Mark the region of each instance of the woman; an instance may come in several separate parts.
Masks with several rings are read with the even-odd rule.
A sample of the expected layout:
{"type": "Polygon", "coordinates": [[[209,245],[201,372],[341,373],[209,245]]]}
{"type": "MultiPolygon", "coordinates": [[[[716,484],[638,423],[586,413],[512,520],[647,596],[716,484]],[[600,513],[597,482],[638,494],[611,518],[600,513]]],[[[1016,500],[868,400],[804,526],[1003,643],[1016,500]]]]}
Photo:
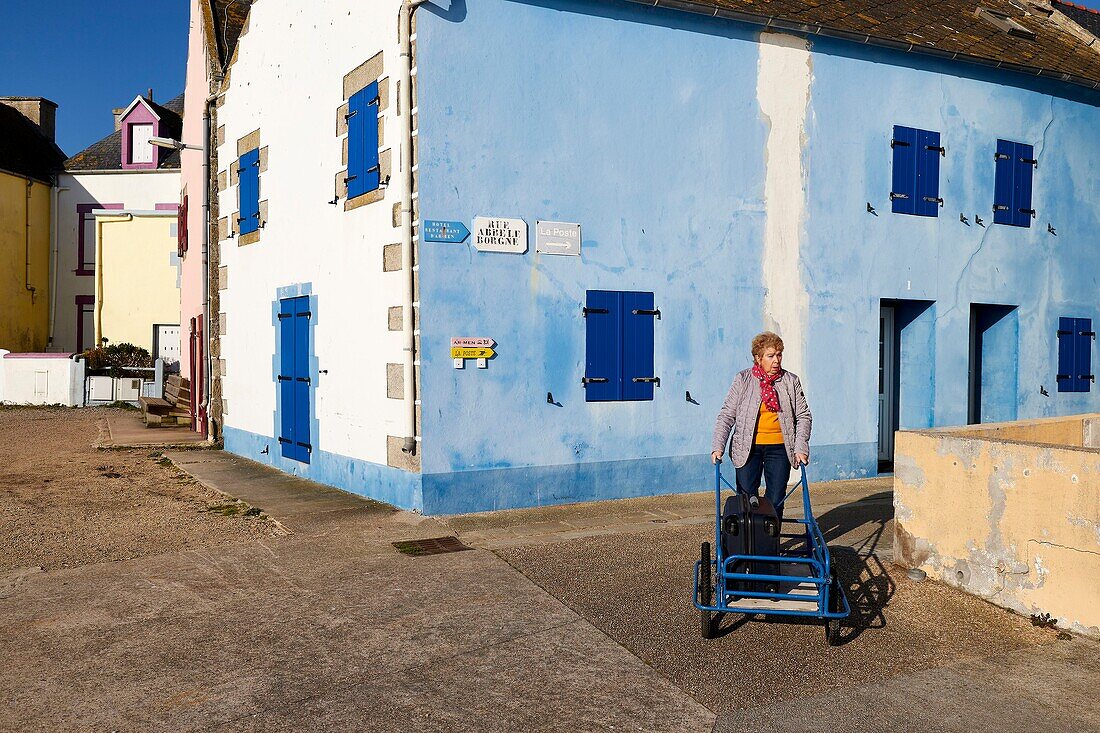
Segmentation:
{"type": "Polygon", "coordinates": [[[719,462],[731,433],[730,458],[736,469],[736,482],[739,489],[751,496],[758,495],[762,473],[766,484],[765,495],[776,508],[781,520],[783,511],[780,503],[784,497],[792,468],[808,463],[811,414],[797,375],[782,370],[783,341],[776,333],[764,332],[752,339],[751,350],[755,365],[736,375],[717,418],[712,443],[712,462],[719,462]]]}

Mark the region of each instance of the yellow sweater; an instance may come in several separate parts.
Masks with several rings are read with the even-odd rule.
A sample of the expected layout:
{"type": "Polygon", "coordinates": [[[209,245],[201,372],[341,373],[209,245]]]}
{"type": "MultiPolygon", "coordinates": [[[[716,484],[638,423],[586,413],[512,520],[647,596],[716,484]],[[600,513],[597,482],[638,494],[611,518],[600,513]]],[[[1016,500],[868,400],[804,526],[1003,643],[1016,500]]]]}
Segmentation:
{"type": "Polygon", "coordinates": [[[783,437],[777,411],[773,412],[767,408],[763,402],[761,402],[756,428],[755,443],[758,444],[768,445],[783,444],[783,437]]]}

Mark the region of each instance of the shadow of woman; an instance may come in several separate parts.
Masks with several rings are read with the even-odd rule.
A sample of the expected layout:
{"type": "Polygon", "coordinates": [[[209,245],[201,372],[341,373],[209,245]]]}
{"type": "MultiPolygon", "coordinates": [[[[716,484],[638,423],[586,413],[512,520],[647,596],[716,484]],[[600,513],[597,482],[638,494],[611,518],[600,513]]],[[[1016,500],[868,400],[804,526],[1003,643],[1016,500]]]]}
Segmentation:
{"type": "MultiPolygon", "coordinates": [[[[885,610],[896,590],[896,584],[877,552],[883,540],[887,524],[893,516],[892,492],[882,492],[829,510],[818,517],[817,522],[829,547],[833,567],[848,599],[851,614],[842,622],[837,645],[843,645],[855,639],[866,630],[884,628],[887,624],[885,610]],[[838,544],[838,540],[865,527],[869,532],[852,544],[838,544]]],[[[753,618],[762,619],[770,623],[806,624],[805,618],[775,616],[767,617],[742,615],[729,622],[723,623],[719,620],[716,630],[719,637],[731,633],[753,618]]],[[[784,551],[802,550],[806,543],[800,535],[785,535],[784,551]]]]}

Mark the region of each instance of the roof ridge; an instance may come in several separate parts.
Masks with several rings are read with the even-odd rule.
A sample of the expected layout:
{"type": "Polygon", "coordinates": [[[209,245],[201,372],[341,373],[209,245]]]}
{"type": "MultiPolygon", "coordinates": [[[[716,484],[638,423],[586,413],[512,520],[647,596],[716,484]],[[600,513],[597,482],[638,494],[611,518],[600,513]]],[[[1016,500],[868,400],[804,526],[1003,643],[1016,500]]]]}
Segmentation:
{"type": "Polygon", "coordinates": [[[1052,3],[1069,6],[1079,10],[1098,15],[1100,15],[1100,10],[1089,7],[1065,0],[1051,0],[1052,3]]]}

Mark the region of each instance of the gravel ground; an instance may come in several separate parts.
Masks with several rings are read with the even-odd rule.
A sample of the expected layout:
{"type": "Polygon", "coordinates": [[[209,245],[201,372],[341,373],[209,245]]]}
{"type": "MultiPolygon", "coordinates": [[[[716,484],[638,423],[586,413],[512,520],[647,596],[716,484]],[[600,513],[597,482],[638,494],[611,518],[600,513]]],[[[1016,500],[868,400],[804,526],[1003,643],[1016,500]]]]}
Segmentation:
{"type": "Polygon", "coordinates": [[[111,408],[30,408],[0,407],[0,574],[21,567],[40,567],[47,570],[153,555],[183,549],[207,547],[272,535],[277,529],[264,515],[246,516],[249,506],[202,486],[151,450],[97,450],[94,446],[111,408]]]}
{"type": "Polygon", "coordinates": [[[818,517],[856,613],[842,630],[843,646],[828,648],[821,625],[755,621],[744,623],[741,616],[723,618],[719,639],[702,640],[698,612],[692,607],[692,564],[699,555],[699,543],[711,538],[712,526],[666,526],[643,533],[608,535],[555,543],[496,550],[497,554],[717,714],[793,700],[951,664],[967,658],[996,654],[1056,641],[1056,632],[1034,628],[1028,620],[936,582],[913,583],[903,572],[888,563],[892,504],[880,495],[823,512],[818,517]]]}

